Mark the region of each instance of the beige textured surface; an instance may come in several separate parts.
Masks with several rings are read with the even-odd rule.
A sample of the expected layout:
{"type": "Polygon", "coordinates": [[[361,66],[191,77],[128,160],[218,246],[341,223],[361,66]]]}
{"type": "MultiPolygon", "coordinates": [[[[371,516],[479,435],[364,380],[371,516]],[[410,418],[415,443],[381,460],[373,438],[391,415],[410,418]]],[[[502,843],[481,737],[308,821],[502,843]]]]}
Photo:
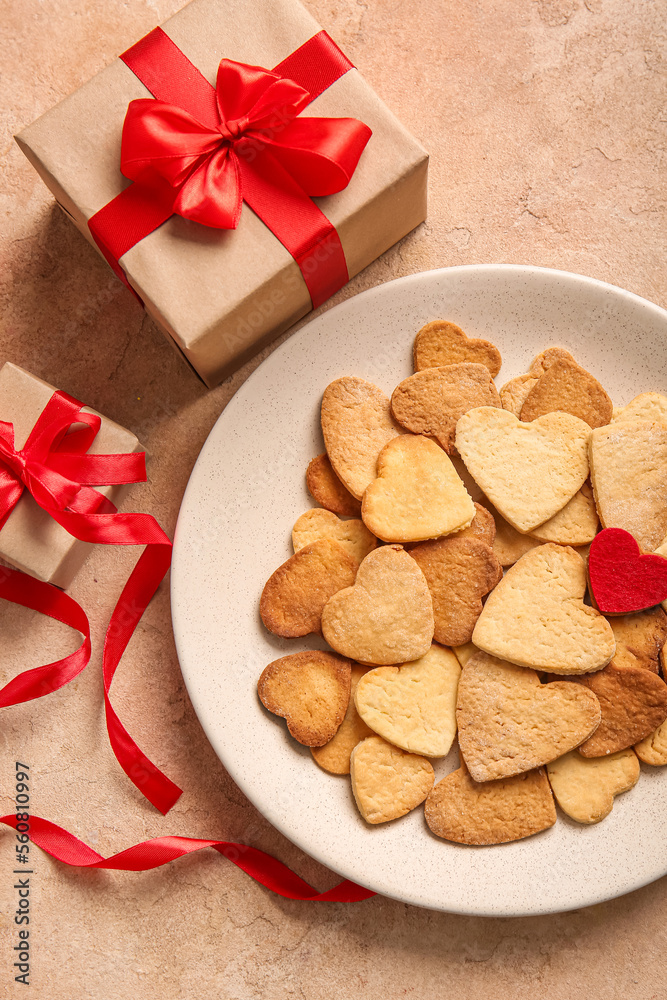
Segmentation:
{"type": "Polygon", "coordinates": [[[367,487],[362,503],[362,518],[369,529],[380,538],[389,542],[408,543],[446,535],[471,525],[475,515],[475,507],[449,458],[435,442],[420,435],[406,434],[389,442],[382,450],[377,462],[377,477],[367,487]]]}
{"type": "Polygon", "coordinates": [[[479,652],[464,665],[459,686],[456,714],[461,752],[473,780],[480,782],[503,778],[541,766],[573,749],[594,732],[600,721],[600,707],[595,696],[580,697],[583,686],[566,681],[558,681],[542,684],[536,672],[479,652]]]}
{"type": "MultiPolygon", "coordinates": [[[[660,263],[665,234],[661,165],[664,145],[664,5],[635,0],[501,0],[421,2],[307,0],[307,6],[340,43],[379,94],[432,153],[428,222],[359,276],[334,301],[389,279],[425,268],[492,261],[539,264],[590,274],[667,305],[667,276],[660,263]]],[[[150,1000],[193,995],[205,1000],[328,1000],[332,995],[369,1000],[385,994],[439,1000],[444,986],[461,1000],[658,1000],[665,994],[667,879],[611,902],[552,917],[489,920],[429,912],[379,897],[359,905],[297,903],[277,899],[211,850],[150,873],[76,872],[35,850],[35,941],[32,995],[55,1000],[150,1000]]],[[[1,42],[3,72],[2,255],[2,355],[71,392],[135,432],[149,449],[149,485],[134,488],[124,508],[151,511],[171,532],[190,468],[214,420],[257,361],[208,394],[65,217],[10,137],[179,7],[179,0],[89,0],[85,7],[70,0],[4,0],[1,42]]],[[[163,818],[139,796],[110,754],[104,728],[100,671],[102,628],[135,554],[98,548],[70,590],[91,614],[95,644],[93,662],[74,683],[44,700],[2,711],[1,791],[9,812],[13,760],[25,756],[34,774],[31,797],[35,813],[59,822],[107,856],[147,837],[168,833],[242,841],[272,852],[322,890],[339,881],[271,828],[230,780],[206,741],[185,693],[171,638],[168,593],[163,585],[127,651],[111,690],[115,707],[144,750],[186,789],[170,816],[163,818]]],[[[66,629],[10,606],[2,609],[2,680],[75,646],[66,629]]],[[[7,917],[15,907],[9,834],[0,832],[0,953],[3,991],[13,1000],[27,991],[7,978],[13,939],[7,917]]]]}
{"type": "Polygon", "coordinates": [[[473,632],[472,641],[485,652],[522,666],[573,675],[599,670],[612,658],[615,650],[615,639],[610,625],[601,614],[583,603],[586,587],[585,561],[571,548],[547,543],[526,553],[507,572],[488,598],[473,632]]]}
{"type": "Polygon", "coordinates": [[[468,470],[479,486],[509,523],[521,532],[528,532],[549,519],[562,509],[580,488],[588,475],[587,443],[590,432],[588,425],[574,416],[564,413],[548,413],[529,423],[521,421],[507,410],[484,406],[466,412],[457,423],[456,446],[468,470]]]}
{"type": "Polygon", "coordinates": [[[450,750],[456,731],[456,720],[455,716],[457,691],[461,670],[458,660],[450,649],[434,644],[428,652],[418,660],[396,666],[379,667],[366,674],[357,687],[355,700],[360,716],[375,732],[391,743],[407,751],[431,757],[445,756],[450,750]]]}
{"type": "Polygon", "coordinates": [[[555,798],[563,811],[577,822],[587,824],[599,822],[611,812],[615,796],[633,787],[640,775],[639,761],[631,747],[604,758],[586,759],[575,750],[547,765],[547,773],[555,798]]]}

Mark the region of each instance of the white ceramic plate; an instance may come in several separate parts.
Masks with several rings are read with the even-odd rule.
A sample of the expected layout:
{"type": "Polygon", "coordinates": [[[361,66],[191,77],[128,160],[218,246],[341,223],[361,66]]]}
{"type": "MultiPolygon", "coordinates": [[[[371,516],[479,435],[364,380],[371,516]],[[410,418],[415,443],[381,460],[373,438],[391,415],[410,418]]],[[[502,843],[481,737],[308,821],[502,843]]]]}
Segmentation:
{"type": "MultiPolygon", "coordinates": [[[[617,798],[611,815],[596,827],[579,826],[560,814],[556,826],[535,837],[501,846],[477,848],[454,845],[430,835],[420,807],[398,821],[377,827],[366,826],[355,808],[348,778],[329,775],[316,766],[308,750],[289,738],[284,722],[264,711],[257,698],[256,682],[265,665],[285,653],[324,646],[316,636],[286,641],[267,633],[259,620],[258,601],[265,580],[291,554],[290,535],[296,517],[313,505],[303,480],[308,460],[324,450],[319,427],[319,404],[327,383],[347,373],[365,377],[388,393],[412,371],[412,345],[415,332],[428,321],[442,317],[457,322],[470,335],[490,338],[500,349],[504,361],[497,385],[525,371],[535,354],[550,345],[564,346],[603,383],[617,405],[625,403],[642,390],[667,390],[667,311],[617,287],[565,272],[528,267],[492,265],[450,268],[412,275],[366,291],[323,314],[282,345],[246,381],[216,423],[193,470],[177,525],[172,576],[173,621],[180,664],[193,705],[210,741],[229,773],[264,816],[299,847],[338,873],[380,893],[412,904],[466,914],[505,916],[548,913],[584,906],[626,893],[667,873],[667,770],[645,767],[636,788],[617,798]]],[[[456,753],[435,763],[436,781],[458,765],[456,753]]]]}

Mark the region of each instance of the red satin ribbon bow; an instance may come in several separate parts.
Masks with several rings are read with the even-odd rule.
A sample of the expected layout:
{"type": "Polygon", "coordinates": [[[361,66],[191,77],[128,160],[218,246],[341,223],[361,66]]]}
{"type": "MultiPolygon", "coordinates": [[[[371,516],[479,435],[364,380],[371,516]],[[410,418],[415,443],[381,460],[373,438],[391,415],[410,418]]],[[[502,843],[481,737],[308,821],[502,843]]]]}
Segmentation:
{"type": "Polygon", "coordinates": [[[317,34],[271,71],[226,59],[220,61],[215,89],[163,31],[158,27],[120,57],[156,98],[131,101],[124,122],[121,152],[121,171],[134,182],[88,221],[91,233],[116,273],[128,283],[118,262],[121,256],[175,213],[210,227],[237,228],[244,200],[288,250],[298,264],[315,308],[345,284],[350,276],[336,229],[311,198],[339,192],[348,184],[372,132],[367,125],[353,118],[297,118],[302,109],[353,66],[324,31],[317,34]]]}
{"type": "MultiPolygon", "coordinates": [[[[120,722],[110,702],[109,692],[115,671],[136,626],[171,562],[171,542],[152,516],[139,513],[119,513],[109,500],[90,487],[94,485],[116,485],[146,480],[144,453],[93,455],[86,453],[99,429],[100,417],[82,412],[82,404],[63,392],[55,392],[39,417],[23,449],[15,449],[13,425],[0,421],[0,528],[5,522],[26,488],[40,506],[74,537],[92,543],[146,546],[128,580],[113,613],[106,633],[103,655],[104,698],[108,733],[116,758],[133,782],[160,811],[167,812],[182,792],[141,751],[120,722]]],[[[90,632],[87,618],[79,604],[56,588],[19,572],[2,568],[0,575],[0,597],[48,615],[80,631],[85,638],[79,650],[64,659],[21,673],[0,690],[0,708],[47,695],[72,680],[88,663],[90,656],[90,632]]]]}
{"type": "Polygon", "coordinates": [[[280,168],[309,196],[331,195],[347,187],[371,131],[356,119],[296,118],[311,99],[309,93],[294,81],[261,68],[223,59],[218,67],[215,109],[205,122],[180,107],[153,99],[131,101],[122,131],[121,170],[126,177],[149,186],[165,180],[174,191],[173,212],[204,225],[221,228],[237,228],[241,213],[244,183],[252,183],[253,163],[261,156],[274,172],[275,198],[279,199],[287,180],[280,168]]]}

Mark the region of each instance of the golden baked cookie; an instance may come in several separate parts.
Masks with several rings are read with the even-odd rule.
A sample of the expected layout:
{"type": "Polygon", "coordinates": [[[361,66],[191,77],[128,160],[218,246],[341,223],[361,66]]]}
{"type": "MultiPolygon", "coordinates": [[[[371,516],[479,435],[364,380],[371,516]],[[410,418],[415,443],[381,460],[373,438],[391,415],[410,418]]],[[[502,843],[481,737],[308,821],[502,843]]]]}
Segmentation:
{"type": "Polygon", "coordinates": [[[608,619],[615,636],[616,648],[612,662],[615,666],[622,667],[628,666],[643,667],[657,674],[660,670],[660,655],[667,640],[667,616],[661,606],[638,613],[612,616],[608,619]]]}
{"type": "Polygon", "coordinates": [[[523,534],[519,532],[503,518],[486,497],[482,497],[482,502],[493,517],[496,531],[492,546],[494,554],[504,569],[511,566],[529,550],[542,544],[531,535],[523,534]]]}
{"type": "Polygon", "coordinates": [[[339,653],[362,663],[375,665],[394,664],[418,659],[430,649],[434,630],[433,605],[425,578],[415,561],[398,544],[378,547],[366,557],[359,568],[355,584],[335,594],[322,612],[322,633],[326,641],[339,653]]]}
{"type": "Polygon", "coordinates": [[[376,477],[376,466],[378,455],[387,442],[401,433],[391,417],[389,400],[379,388],[363,379],[352,376],[344,376],[331,383],[324,392],[321,407],[321,424],[326,450],[334,472],[353,496],[360,499],[369,483],[376,477]]]}
{"type": "Polygon", "coordinates": [[[539,541],[544,542],[551,542],[576,547],[590,544],[597,533],[599,526],[599,520],[591,486],[586,481],[581,488],[567,504],[549,520],[532,531],[531,535],[539,541]]]}
{"type": "Polygon", "coordinates": [[[508,777],[544,765],[576,747],[594,732],[600,721],[600,707],[596,696],[583,686],[563,680],[542,684],[536,672],[478,652],[463,667],[459,687],[456,712],[460,750],[471,776],[479,782],[508,777]]]}
{"type": "Polygon", "coordinates": [[[441,838],[461,844],[478,845],[501,844],[525,838],[553,826],[556,821],[556,809],[544,768],[502,779],[480,783],[474,782],[463,762],[459,769],[451,773],[436,784],[426,800],[425,809],[426,822],[433,833],[441,838]]]}
{"type": "Polygon", "coordinates": [[[322,507],[338,515],[359,516],[361,509],[361,501],[352,495],[338,478],[333,470],[328,457],[325,453],[314,457],[307,467],[306,478],[307,489],[315,501],[322,507]]]}
{"type": "Polygon", "coordinates": [[[423,757],[405,752],[376,736],[371,736],[357,745],[352,752],[350,770],[352,788],[356,803],[363,818],[370,824],[384,823],[405,815],[424,801],[433,786],[434,774],[432,764],[423,757]]]}
{"type": "Polygon", "coordinates": [[[332,739],[322,746],[311,747],[311,752],[317,764],[326,771],[333,774],[341,775],[350,774],[350,755],[355,746],[364,739],[374,734],[360,717],[355,706],[354,695],[359,681],[370,668],[354,663],[351,666],[351,678],[350,693],[346,713],[342,723],[332,739]]]}
{"type": "Polygon", "coordinates": [[[625,422],[638,420],[644,422],[660,422],[667,423],[667,397],[655,392],[648,392],[637,395],[627,406],[615,408],[612,418],[613,423],[625,422]]]}
{"type": "Polygon", "coordinates": [[[469,338],[459,326],[449,321],[434,321],[427,324],[420,330],[415,339],[413,353],[414,367],[416,372],[425,369],[466,362],[479,363],[487,367],[493,377],[497,376],[501,366],[501,355],[497,348],[489,341],[479,338],[469,338]]]}
{"type": "Polygon", "coordinates": [[[484,493],[505,519],[520,532],[528,533],[554,516],[580,490],[588,475],[587,443],[591,432],[585,421],[566,413],[548,413],[529,423],[521,422],[512,414],[503,409],[481,407],[464,414],[457,423],[456,446],[468,470],[484,493]]]}
{"type": "Polygon", "coordinates": [[[449,537],[464,538],[476,538],[490,546],[493,547],[496,536],[496,528],[494,518],[491,512],[478,502],[474,502],[475,511],[475,515],[470,525],[454,533],[449,537]]]}
{"type": "Polygon", "coordinates": [[[667,764],[667,721],[665,721],[655,730],[634,746],[636,754],[641,761],[652,766],[662,766],[667,764]]]}
{"type": "Polygon", "coordinates": [[[502,407],[520,418],[521,410],[528,395],[539,379],[538,375],[527,373],[509,380],[500,390],[499,393],[502,407]]]}
{"type": "Polygon", "coordinates": [[[586,589],[586,572],[583,560],[572,548],[548,543],[529,551],[509,569],[488,598],[473,632],[472,640],[479,648],[492,655],[519,665],[566,675],[580,674],[601,669],[610,661],[615,651],[615,640],[610,624],[598,611],[584,604],[583,599],[586,589]]]}
{"type": "Polygon", "coordinates": [[[630,532],[645,551],[652,552],[661,544],[667,534],[667,424],[660,422],[622,420],[593,431],[590,438],[589,453],[592,482],[597,509],[603,528],[616,527],[630,532]]]}
{"type": "Polygon", "coordinates": [[[612,663],[598,673],[579,678],[578,682],[587,686],[596,694],[601,706],[601,722],[596,732],[580,746],[579,752],[586,757],[605,756],[637,744],[656,730],[667,718],[667,684],[656,674],[641,667],[618,667],[612,663]]]}
{"type": "Polygon", "coordinates": [[[285,718],[289,732],[299,742],[308,746],[321,746],[331,740],[343,721],[350,695],[350,661],[333,654],[320,651],[307,651],[289,655],[272,662],[263,670],[258,683],[258,692],[261,702],[270,712],[285,718]]]}
{"type": "Polygon", "coordinates": [[[299,551],[309,544],[323,538],[330,538],[339,543],[358,564],[377,546],[377,540],[360,519],[342,520],[334,513],[322,508],[312,508],[300,516],[295,523],[292,532],[292,541],[295,553],[299,551]]]}
{"type": "Polygon", "coordinates": [[[390,441],[381,452],[377,462],[377,478],[367,487],[362,504],[362,519],[372,533],[386,542],[413,542],[445,535],[470,525],[475,515],[475,507],[449,458],[439,446],[426,437],[407,434],[390,441]]]}
{"type": "Polygon", "coordinates": [[[559,806],[571,819],[583,824],[593,824],[602,820],[611,812],[615,796],[632,788],[636,783],[640,774],[639,761],[632,749],[626,749],[602,758],[586,759],[576,751],[572,751],[547,765],[547,773],[553,793],[559,806]]]}
{"type": "Polygon", "coordinates": [[[400,383],[393,393],[391,399],[391,409],[395,420],[403,427],[412,433],[434,438],[449,455],[455,453],[454,441],[457,421],[462,414],[473,408],[483,406],[500,407],[500,398],[488,368],[481,364],[467,362],[419,371],[400,383]]]}
{"type": "Polygon", "coordinates": [[[531,421],[548,413],[558,411],[568,413],[584,421],[593,428],[608,424],[612,418],[613,405],[610,398],[602,386],[589,372],[572,360],[561,358],[549,365],[529,392],[523,404],[520,415],[521,421],[531,421]]]}
{"type": "Polygon", "coordinates": [[[392,744],[406,751],[430,757],[445,756],[450,750],[456,731],[455,715],[457,690],[461,669],[457,658],[449,649],[433,644],[428,652],[418,660],[395,666],[378,667],[366,673],[358,685],[355,696],[357,709],[364,722],[377,734],[392,744]]]}
{"type": "Polygon", "coordinates": [[[341,544],[331,539],[320,539],[304,547],[276,570],[265,584],[260,601],[260,616],[265,626],[270,632],[286,637],[298,637],[313,632],[320,632],[322,611],[329,598],[342,589],[349,587],[354,583],[358,565],[341,544]]]}
{"type": "Polygon", "coordinates": [[[447,646],[459,646],[471,641],[472,634],[483,607],[483,598],[492,591],[503,575],[501,566],[489,545],[476,538],[461,538],[457,535],[416,544],[409,550],[425,576],[433,602],[435,628],[434,637],[437,642],[447,646]]]}

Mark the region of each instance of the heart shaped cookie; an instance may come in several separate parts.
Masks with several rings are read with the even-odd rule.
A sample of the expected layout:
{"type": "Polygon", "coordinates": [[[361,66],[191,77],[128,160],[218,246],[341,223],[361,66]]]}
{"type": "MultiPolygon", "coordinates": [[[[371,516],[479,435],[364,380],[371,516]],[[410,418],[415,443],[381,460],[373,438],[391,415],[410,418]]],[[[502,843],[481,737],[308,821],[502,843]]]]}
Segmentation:
{"type": "Polygon", "coordinates": [[[360,378],[346,376],[333,381],[324,392],[321,407],[321,423],[326,451],[335,474],[354,497],[361,499],[366,488],[376,476],[376,466],[378,455],[387,442],[399,434],[400,430],[392,420],[389,400],[378,387],[360,378]]]}
{"type": "Polygon", "coordinates": [[[405,815],[425,800],[433,785],[434,775],[432,764],[423,757],[408,753],[386,742],[377,735],[364,740],[355,747],[351,754],[350,771],[353,794],[362,817],[370,824],[383,823],[405,815]]]}
{"type": "Polygon", "coordinates": [[[621,528],[631,533],[644,551],[652,552],[660,545],[667,534],[667,423],[624,420],[594,430],[590,436],[589,453],[592,481],[597,509],[603,528],[621,528]]]}
{"type": "Polygon", "coordinates": [[[456,712],[461,753],[473,779],[480,782],[503,778],[539,767],[573,749],[593,733],[600,721],[600,706],[596,697],[581,685],[562,680],[541,685],[538,673],[479,652],[469,659],[463,669],[459,686],[456,712]]]}
{"type": "Polygon", "coordinates": [[[449,752],[456,732],[456,695],[461,669],[455,655],[450,650],[434,644],[428,652],[418,660],[398,666],[379,667],[369,671],[361,680],[357,688],[355,697],[357,709],[364,722],[381,737],[406,751],[432,757],[444,756],[449,752]]]}
{"type": "Polygon", "coordinates": [[[599,526],[599,522],[592,490],[587,481],[568,503],[556,514],[549,520],[532,531],[531,536],[542,542],[553,542],[564,545],[577,546],[589,545],[595,537],[599,526]]]}
{"type": "Polygon", "coordinates": [[[496,531],[492,547],[494,554],[503,568],[511,566],[529,550],[542,544],[532,536],[520,533],[511,525],[506,520],[493,506],[488,499],[484,497],[483,502],[493,517],[496,531]]]}
{"type": "Polygon", "coordinates": [[[573,751],[547,765],[547,772],[553,793],[561,809],[575,821],[584,824],[598,823],[611,812],[615,796],[632,788],[636,783],[640,774],[639,761],[632,749],[627,749],[603,758],[585,759],[577,751],[573,751]]]}
{"type": "Polygon", "coordinates": [[[320,508],[313,508],[300,516],[295,523],[292,532],[292,541],[295,553],[312,543],[322,538],[330,538],[339,543],[357,563],[361,563],[365,556],[377,546],[377,540],[359,519],[342,520],[330,511],[320,508]]]}
{"type": "Polygon", "coordinates": [[[660,655],[667,640],[667,616],[660,606],[637,614],[617,615],[609,619],[617,643],[612,663],[619,667],[634,666],[650,670],[657,674],[660,669],[660,655]]]}
{"type": "Polygon", "coordinates": [[[612,418],[612,423],[626,422],[631,421],[653,422],[657,421],[667,423],[667,397],[655,392],[647,392],[636,396],[630,403],[623,407],[615,408],[612,418]]]}
{"type": "Polygon", "coordinates": [[[500,389],[499,394],[502,407],[512,413],[519,418],[523,404],[529,393],[539,380],[539,376],[530,373],[526,373],[510,380],[500,389]]]}
{"type": "Polygon", "coordinates": [[[496,528],[494,518],[490,511],[479,503],[474,501],[474,505],[476,513],[471,523],[466,528],[460,529],[456,532],[452,533],[452,537],[463,538],[476,538],[493,548],[496,536],[496,528]]]}
{"type": "Polygon", "coordinates": [[[483,365],[466,362],[421,370],[402,382],[394,391],[391,398],[391,407],[394,418],[402,426],[413,433],[435,438],[449,455],[455,452],[454,442],[457,422],[460,416],[472,408],[484,406],[500,407],[500,398],[488,368],[483,365]]]}
{"type": "Polygon", "coordinates": [[[444,778],[433,788],[426,801],[425,808],[426,822],[433,833],[441,838],[461,844],[480,845],[501,844],[525,838],[553,826],[556,821],[556,810],[544,768],[523,773],[509,778],[480,783],[474,782],[463,763],[461,767],[444,778]]]}
{"type": "Polygon", "coordinates": [[[579,490],[588,476],[587,442],[591,432],[588,424],[574,416],[564,413],[549,413],[529,423],[520,422],[509,410],[481,407],[464,414],[457,423],[456,446],[468,470],[488,498],[508,522],[519,531],[527,533],[553,517],[579,490]]]}
{"type": "Polygon", "coordinates": [[[655,731],[667,718],[667,684],[655,673],[640,667],[618,667],[612,663],[597,673],[577,679],[580,684],[584,684],[594,692],[600,702],[601,712],[600,725],[594,734],[579,747],[579,752],[586,757],[604,756],[637,744],[655,731]]]}
{"type": "Polygon", "coordinates": [[[492,655],[519,665],[566,675],[580,674],[601,669],[608,663],[615,651],[615,641],[611,626],[599,612],[583,603],[586,586],[586,574],[584,562],[572,548],[547,543],[524,554],[506,573],[489,597],[474,629],[472,640],[479,648],[492,655]]]}
{"type": "Polygon", "coordinates": [[[265,584],[260,601],[260,615],[266,628],[273,633],[286,637],[297,637],[320,631],[322,611],[329,598],[342,589],[351,586],[355,579],[358,564],[339,543],[330,539],[321,539],[304,547],[276,570],[265,584]]]}
{"type": "Polygon", "coordinates": [[[652,766],[662,766],[667,764],[667,722],[663,722],[658,728],[634,746],[636,754],[641,761],[652,766]]]}
{"type": "Polygon", "coordinates": [[[420,330],[415,339],[413,353],[415,371],[466,362],[483,364],[490,372],[493,378],[500,372],[501,363],[500,351],[490,342],[480,338],[469,338],[459,326],[449,321],[434,321],[427,324],[420,330]]]}
{"type": "Polygon", "coordinates": [[[354,698],[358,682],[370,668],[355,664],[351,665],[351,679],[349,700],[345,716],[341,725],[330,741],[321,746],[311,748],[311,752],[318,765],[328,772],[334,774],[350,774],[350,756],[355,746],[364,739],[375,734],[358,715],[354,698]]]}
{"type": "Polygon", "coordinates": [[[399,545],[378,547],[366,557],[359,568],[355,584],[335,594],[327,604],[322,614],[322,633],[327,642],[342,655],[367,664],[394,664],[417,659],[425,654],[430,648],[434,630],[433,607],[425,578],[416,563],[399,545]]]}
{"type": "Polygon", "coordinates": [[[425,437],[406,434],[389,442],[381,452],[377,462],[378,477],[367,487],[362,504],[362,519],[373,534],[387,542],[411,542],[445,535],[471,524],[475,514],[474,504],[446,454],[432,441],[425,437]]]}
{"type": "Polygon", "coordinates": [[[334,472],[328,457],[326,453],[317,456],[309,463],[306,474],[306,483],[308,491],[316,502],[322,507],[339,515],[356,516],[360,515],[361,505],[360,500],[353,496],[338,478],[334,472]]]}
{"type": "Polygon", "coordinates": [[[611,399],[598,381],[588,372],[574,361],[566,358],[559,358],[549,365],[529,392],[522,406],[520,417],[522,421],[531,421],[545,414],[556,411],[566,412],[581,419],[594,428],[608,424],[612,417],[613,405],[611,399]]]}
{"type": "Polygon", "coordinates": [[[561,361],[565,361],[576,364],[574,357],[565,349],[560,347],[552,346],[539,353],[533,360],[529,369],[529,374],[539,377],[543,374],[555,363],[561,361]]]}
{"type": "Polygon", "coordinates": [[[421,543],[411,548],[410,553],[424,574],[433,602],[435,628],[434,637],[437,642],[449,646],[458,646],[470,641],[477,621],[483,609],[482,599],[493,589],[502,577],[502,568],[489,545],[475,538],[461,538],[457,535],[421,543]]]}
{"type": "Polygon", "coordinates": [[[299,742],[308,746],[321,746],[331,740],[344,719],[350,695],[350,661],[322,651],[307,651],[286,656],[270,663],[261,674],[258,684],[258,692],[261,702],[270,712],[285,718],[289,732],[299,742]]]}
{"type": "Polygon", "coordinates": [[[589,551],[588,570],[591,592],[597,606],[604,614],[613,615],[641,611],[654,606],[667,599],[667,558],[654,553],[642,554],[638,544],[629,532],[616,528],[606,528],[594,538],[589,551]]]}

